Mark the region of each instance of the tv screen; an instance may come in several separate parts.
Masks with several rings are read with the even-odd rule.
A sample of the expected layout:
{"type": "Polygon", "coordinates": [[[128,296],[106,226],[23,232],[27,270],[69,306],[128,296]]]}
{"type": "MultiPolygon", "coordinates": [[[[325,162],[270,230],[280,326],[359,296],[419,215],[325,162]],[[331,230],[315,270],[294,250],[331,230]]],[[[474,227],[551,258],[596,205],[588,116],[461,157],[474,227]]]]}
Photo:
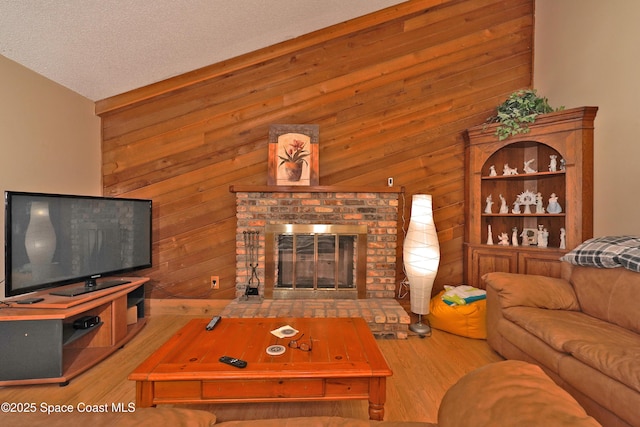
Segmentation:
{"type": "Polygon", "coordinates": [[[152,263],[151,250],[151,200],[18,192],[7,191],[5,197],[5,296],[18,295],[46,288],[85,281],[88,286],[95,285],[95,278],[113,275],[150,267],[152,263]]]}

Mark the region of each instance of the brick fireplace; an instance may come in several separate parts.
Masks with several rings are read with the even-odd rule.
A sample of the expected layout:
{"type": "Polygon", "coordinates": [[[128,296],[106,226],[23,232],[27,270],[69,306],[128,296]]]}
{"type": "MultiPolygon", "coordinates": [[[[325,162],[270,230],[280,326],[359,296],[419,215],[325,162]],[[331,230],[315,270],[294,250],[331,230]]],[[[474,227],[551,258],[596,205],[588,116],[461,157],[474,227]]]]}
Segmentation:
{"type": "MultiPolygon", "coordinates": [[[[403,189],[395,187],[364,188],[335,186],[292,187],[272,186],[231,186],[230,191],[236,194],[237,221],[236,230],[236,299],[222,314],[233,317],[278,316],[359,316],[368,321],[375,335],[405,338],[409,317],[395,299],[396,279],[396,260],[399,202],[403,189]],[[346,293],[329,294],[323,288],[305,302],[299,294],[289,303],[280,299],[274,300],[273,286],[278,280],[278,260],[273,258],[278,242],[270,241],[278,235],[273,229],[287,228],[292,225],[315,228],[320,225],[354,226],[360,230],[352,249],[347,242],[349,257],[353,256],[359,270],[353,272],[354,280],[359,276],[358,289],[345,298],[346,293]],[[253,235],[255,244],[247,244],[247,235],[253,235]],[[254,305],[245,302],[253,297],[254,305]],[[256,300],[260,303],[262,307],[256,307],[256,300]],[[248,298],[247,293],[256,295],[248,298]]],[[[340,263],[336,255],[335,266],[330,259],[326,263],[337,270],[340,263]]],[[[336,237],[336,247],[343,241],[336,237]]],[[[289,291],[285,291],[284,298],[288,298],[289,291]]]]}
{"type": "Polygon", "coordinates": [[[257,274],[260,295],[265,295],[265,283],[274,279],[266,279],[265,266],[273,260],[266,260],[265,250],[267,227],[271,225],[294,224],[306,225],[317,224],[354,225],[367,226],[366,245],[365,291],[360,295],[366,298],[394,298],[395,288],[397,233],[399,196],[403,190],[392,187],[370,189],[339,187],[281,187],[277,186],[255,187],[246,187],[234,186],[231,190],[236,193],[237,216],[236,239],[236,293],[238,297],[243,296],[252,276],[257,274]],[[259,266],[254,269],[250,266],[248,250],[245,246],[244,237],[247,232],[257,233],[259,240],[256,262],[259,266]]]}

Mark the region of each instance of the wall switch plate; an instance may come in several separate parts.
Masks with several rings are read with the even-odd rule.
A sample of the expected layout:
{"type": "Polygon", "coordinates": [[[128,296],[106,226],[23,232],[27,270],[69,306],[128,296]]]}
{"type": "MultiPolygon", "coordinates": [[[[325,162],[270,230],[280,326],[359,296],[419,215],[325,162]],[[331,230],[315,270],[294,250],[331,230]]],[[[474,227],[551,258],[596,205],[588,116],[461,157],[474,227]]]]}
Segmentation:
{"type": "Polygon", "coordinates": [[[387,183],[388,186],[391,187],[394,185],[394,181],[393,177],[389,177],[387,183]]]}
{"type": "Polygon", "coordinates": [[[211,276],[210,282],[211,284],[211,289],[219,289],[219,276],[211,276]]]}

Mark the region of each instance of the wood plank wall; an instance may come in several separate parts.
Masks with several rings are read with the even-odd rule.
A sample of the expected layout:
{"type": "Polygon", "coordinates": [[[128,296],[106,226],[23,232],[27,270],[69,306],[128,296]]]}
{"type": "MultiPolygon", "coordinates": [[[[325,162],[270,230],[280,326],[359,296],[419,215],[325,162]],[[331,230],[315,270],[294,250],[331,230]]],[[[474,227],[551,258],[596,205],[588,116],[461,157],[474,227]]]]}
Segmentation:
{"type": "MultiPolygon", "coordinates": [[[[382,186],[393,176],[395,185],[406,187],[405,219],[408,223],[411,195],[418,193],[432,194],[441,251],[441,263],[434,291],[462,281],[464,212],[463,129],[482,123],[510,93],[532,84],[533,0],[412,0],[394,7],[187,74],[96,103],[97,114],[102,118],[104,195],[149,198],[154,201],[154,267],[141,273],[152,277],[151,298],[235,298],[235,200],[229,185],[266,185],[267,173],[268,125],[279,123],[314,123],[320,125],[320,185],[382,186]],[[220,290],[210,290],[210,275],[220,276],[220,290]]],[[[398,250],[398,284],[403,278],[400,244],[398,250]]]]}

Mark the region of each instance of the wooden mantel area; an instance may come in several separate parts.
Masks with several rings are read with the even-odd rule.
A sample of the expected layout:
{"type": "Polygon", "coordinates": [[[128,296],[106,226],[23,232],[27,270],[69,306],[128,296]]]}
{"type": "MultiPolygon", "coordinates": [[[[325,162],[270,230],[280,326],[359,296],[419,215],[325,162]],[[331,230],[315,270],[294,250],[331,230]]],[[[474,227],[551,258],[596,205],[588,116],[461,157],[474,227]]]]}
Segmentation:
{"type": "MultiPolygon", "coordinates": [[[[290,190],[323,192],[326,187],[359,188],[398,191],[385,186],[391,176],[396,186],[404,188],[405,216],[408,222],[411,196],[431,193],[442,257],[433,292],[445,285],[463,283],[464,196],[464,131],[485,121],[512,92],[532,85],[534,0],[409,0],[398,5],[142,88],[97,102],[96,110],[101,119],[103,192],[107,196],[147,198],[153,199],[153,268],[140,273],[150,278],[149,297],[159,299],[235,299],[236,194],[228,190],[259,188],[267,184],[269,131],[272,124],[319,124],[319,187],[290,190]],[[211,289],[211,276],[219,276],[219,289],[211,289]]],[[[397,259],[396,284],[404,278],[401,258],[397,259]]],[[[402,236],[403,223],[399,220],[398,235],[402,236]]]]}
{"type": "Polygon", "coordinates": [[[367,187],[345,186],[262,186],[240,185],[231,185],[228,190],[233,193],[244,192],[248,192],[269,193],[273,192],[282,193],[404,193],[404,187],[367,187]]]}

